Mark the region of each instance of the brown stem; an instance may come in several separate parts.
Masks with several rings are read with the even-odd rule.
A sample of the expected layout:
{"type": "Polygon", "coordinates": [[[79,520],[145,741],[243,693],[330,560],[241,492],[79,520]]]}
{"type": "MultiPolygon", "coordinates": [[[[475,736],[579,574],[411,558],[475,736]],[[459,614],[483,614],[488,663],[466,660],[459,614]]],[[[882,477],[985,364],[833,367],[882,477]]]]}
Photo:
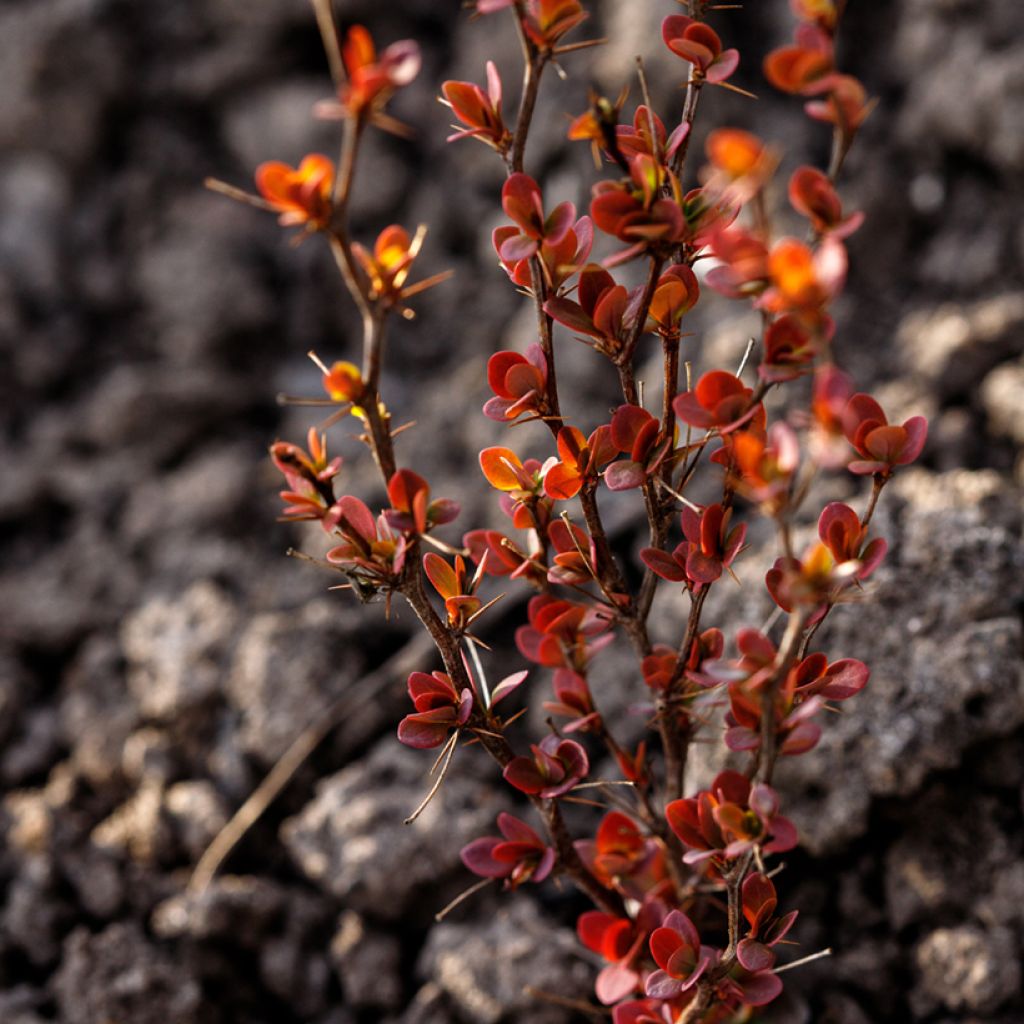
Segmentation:
{"type": "Polygon", "coordinates": [[[345,82],[347,78],[336,24],[334,19],[331,0],[311,0],[321,38],[322,43],[328,62],[335,88],[339,89],[345,82]]]}
{"type": "Polygon", "coordinates": [[[599,584],[606,593],[618,595],[626,593],[626,584],[612,552],[599,511],[596,498],[596,484],[590,483],[581,489],[579,497],[589,534],[594,544],[596,564],[594,568],[599,584]]]}
{"type": "Polygon", "coordinates": [[[658,722],[665,759],[665,800],[666,804],[683,796],[690,738],[690,725],[680,730],[677,704],[681,696],[681,682],[694,645],[697,639],[703,606],[710,588],[706,585],[692,601],[686,633],[680,647],[673,674],[658,704],[658,722]]]}
{"type": "MultiPolygon", "coordinates": [[[[678,391],[680,337],[662,336],[663,360],[662,428],[666,436],[673,437],[675,428],[675,415],[673,403],[678,391]]],[[[662,478],[669,482],[672,464],[668,463],[663,467],[662,478]]]]}
{"type": "Polygon", "coordinates": [[[696,1024],[710,1007],[714,993],[714,988],[711,983],[703,979],[698,982],[696,999],[690,1003],[682,1014],[677,1020],[675,1024],[696,1024]]]}
{"type": "Polygon", "coordinates": [[[777,728],[775,717],[775,698],[780,684],[785,678],[793,664],[800,647],[800,643],[807,612],[801,609],[791,615],[769,679],[765,682],[761,696],[760,745],[757,756],[757,773],[763,783],[770,785],[778,755],[777,728]]]}
{"type": "Polygon", "coordinates": [[[879,499],[883,489],[888,480],[887,476],[880,474],[876,474],[873,478],[873,486],[872,491],[867,508],[861,520],[861,530],[865,532],[872,519],[879,499]]]}
{"type": "MultiPolygon", "coordinates": [[[[617,362],[620,367],[629,367],[632,376],[632,365],[636,347],[646,325],[647,316],[664,262],[663,258],[652,255],[648,276],[637,312],[629,334],[622,348],[622,352],[617,362]]],[[[627,401],[635,402],[635,399],[627,398],[627,401]]]]}
{"type": "Polygon", "coordinates": [[[376,313],[364,321],[364,347],[363,374],[367,395],[364,411],[365,419],[372,442],[371,449],[386,483],[391,479],[397,468],[394,453],[388,413],[382,412],[379,387],[385,321],[382,313],[376,313]]]}
{"type": "Polygon", "coordinates": [[[676,176],[681,176],[687,155],[692,135],[692,128],[695,118],[701,90],[704,80],[692,72],[688,81],[682,116],[682,120],[690,125],[690,129],[673,156],[671,169],[676,176]]]}
{"type": "Polygon", "coordinates": [[[547,289],[539,257],[532,257],[529,262],[531,281],[531,289],[533,294],[538,324],[538,334],[547,365],[546,393],[545,398],[547,413],[545,421],[555,438],[563,424],[561,417],[557,381],[557,376],[553,340],[553,320],[544,310],[547,297],[547,289]]]}
{"type": "Polygon", "coordinates": [[[523,172],[525,147],[536,104],[541,77],[550,55],[539,50],[527,35],[524,27],[525,7],[523,0],[515,0],[513,8],[518,36],[522,49],[524,64],[524,78],[512,144],[508,158],[510,173],[523,172]]]}

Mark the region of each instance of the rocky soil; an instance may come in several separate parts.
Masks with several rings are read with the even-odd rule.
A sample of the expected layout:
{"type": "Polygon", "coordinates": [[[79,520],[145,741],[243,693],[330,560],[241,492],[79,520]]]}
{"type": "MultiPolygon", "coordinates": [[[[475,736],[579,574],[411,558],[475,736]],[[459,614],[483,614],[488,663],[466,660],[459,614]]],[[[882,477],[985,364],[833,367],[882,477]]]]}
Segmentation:
{"type": "MultiPolygon", "coordinates": [[[[333,150],[331,127],[308,116],[329,88],[311,15],[302,0],[187,0],[155,5],[119,0],[10,0],[0,8],[0,680],[0,1017],[4,1024],[272,1024],[568,1022],[573,1013],[526,996],[524,985],[582,997],[594,975],[571,934],[577,898],[552,886],[507,900],[484,892],[439,925],[432,914],[468,883],[457,848],[487,827],[509,798],[490,769],[466,755],[429,811],[411,828],[401,823],[424,790],[425,757],[399,747],[392,730],[404,707],[401,665],[358,683],[408,642],[414,624],[326,590],[332,579],[283,555],[290,542],[317,553],[321,538],[276,524],[275,476],[263,452],[274,437],[301,438],[311,411],[276,407],[276,392],[317,393],[309,347],[331,359],[355,353],[355,326],[328,256],[315,242],[291,249],[272,219],[202,190],[206,174],[245,184],[259,161],[333,150]],[[190,872],[213,837],[302,730],[328,712],[340,721],[202,894],[185,891],[190,872]]],[[[1019,962],[1024,921],[1024,544],[1024,282],[1024,16],[1017,0],[900,0],[849,6],[842,60],[881,100],[844,172],[844,193],[869,219],[851,242],[852,280],[839,310],[838,356],[895,416],[924,411],[933,425],[924,460],[892,485],[877,523],[894,548],[869,604],[834,616],[821,636],[831,651],[871,662],[871,688],[828,728],[822,747],[778,775],[807,841],[779,881],[784,899],[804,908],[798,938],[805,952],[832,945],[835,957],[788,976],[787,1021],[1012,1024],[1024,1019],[1019,962]]],[[[501,174],[482,146],[445,147],[447,117],[432,97],[444,77],[480,78],[488,55],[517,81],[515,38],[436,0],[341,4],[385,41],[414,35],[425,43],[425,70],[394,111],[418,130],[415,143],[371,136],[359,175],[356,228],[365,237],[391,221],[432,224],[420,266],[456,269],[455,281],[422,297],[418,322],[395,329],[384,387],[391,404],[418,422],[402,443],[402,461],[426,467],[436,492],[464,500],[463,525],[494,517],[489,498],[466,493],[478,448],[499,436],[479,414],[486,356],[529,341],[530,321],[488,251],[501,174]]],[[[658,43],[657,24],[672,5],[600,1],[589,32],[610,37],[602,51],[567,59],[568,82],[551,81],[527,161],[549,189],[583,201],[592,172],[585,149],[562,149],[563,110],[579,112],[589,80],[614,96],[639,51],[662,103],[679,105],[679,70],[658,43]]],[[[786,143],[791,159],[824,159],[828,139],[758,78],[756,56],[787,36],[787,4],[769,0],[728,16],[726,33],[748,56],[737,83],[763,94],[756,104],[722,93],[703,104],[703,125],[740,122],[786,143]]],[[[734,306],[703,302],[694,362],[738,359],[747,331],[734,306]]],[[[567,340],[562,371],[573,382],[570,405],[612,401],[611,383],[584,348],[567,340]]],[[[376,483],[343,428],[335,432],[352,491],[371,498],[376,483]]],[[[760,623],[764,605],[732,599],[715,613],[760,623]]],[[[656,614],[669,631],[678,611],[668,601],[656,614]]],[[[623,551],[636,547],[628,519],[620,517],[623,551]]]]}

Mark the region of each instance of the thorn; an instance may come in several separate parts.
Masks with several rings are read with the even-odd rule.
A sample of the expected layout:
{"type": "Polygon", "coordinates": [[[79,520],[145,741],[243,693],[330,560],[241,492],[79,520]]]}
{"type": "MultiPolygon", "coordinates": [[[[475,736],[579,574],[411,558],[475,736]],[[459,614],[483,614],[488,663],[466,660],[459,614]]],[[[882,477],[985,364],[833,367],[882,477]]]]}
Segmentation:
{"type": "Polygon", "coordinates": [[[408,818],[404,819],[404,824],[408,825],[413,823],[425,809],[439,790],[445,778],[456,748],[458,735],[458,730],[456,730],[446,744],[441,756],[445,758],[437,779],[423,800],[408,818]]]}
{"type": "Polygon", "coordinates": [[[329,376],[330,372],[328,368],[315,352],[316,351],[310,350],[306,354],[311,360],[325,376],[329,376]]]}
{"type": "Polygon", "coordinates": [[[443,921],[446,916],[463,902],[496,880],[492,878],[484,878],[479,880],[457,896],[440,911],[434,915],[435,922],[439,923],[443,921]]]}

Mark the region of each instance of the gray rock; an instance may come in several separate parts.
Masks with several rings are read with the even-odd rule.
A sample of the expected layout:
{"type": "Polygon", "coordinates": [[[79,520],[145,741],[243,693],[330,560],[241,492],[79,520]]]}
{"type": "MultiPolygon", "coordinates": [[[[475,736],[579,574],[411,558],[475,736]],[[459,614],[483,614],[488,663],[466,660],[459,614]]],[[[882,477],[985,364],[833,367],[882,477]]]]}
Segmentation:
{"type": "Polygon", "coordinates": [[[144,781],[135,793],[92,831],[92,841],[101,849],[148,865],[167,861],[172,855],[174,847],[174,835],[163,805],[164,792],[160,781],[144,781]]]}
{"type": "Polygon", "coordinates": [[[147,726],[132,733],[125,741],[122,752],[121,767],[125,777],[137,783],[146,780],[155,780],[168,784],[176,771],[176,759],[171,738],[166,731],[147,726]]]}
{"type": "Polygon", "coordinates": [[[25,985],[19,985],[7,991],[0,992],[0,1018],[9,1024],[44,1024],[44,1018],[34,1011],[42,1007],[44,1000],[44,994],[25,985]]]}
{"type": "Polygon", "coordinates": [[[998,803],[990,797],[967,796],[966,791],[935,785],[915,801],[909,811],[906,831],[887,852],[885,882],[888,918],[895,928],[901,929],[910,924],[923,924],[953,915],[962,920],[984,901],[991,906],[993,887],[1014,862],[1013,842],[997,824],[998,803]]]}
{"type": "Polygon", "coordinates": [[[453,879],[473,881],[459,861],[459,849],[471,840],[488,833],[501,806],[485,778],[467,766],[471,757],[485,756],[476,750],[460,751],[440,791],[412,825],[402,823],[430,787],[431,751],[411,751],[390,737],[381,741],[367,757],[319,783],[316,798],[282,827],[282,838],[292,858],[307,877],[357,911],[393,921],[414,910],[420,915],[436,913],[444,904],[453,879]]]}
{"type": "Polygon", "coordinates": [[[976,1013],[991,1013],[1018,992],[1021,979],[1019,952],[1012,933],[1006,929],[983,930],[972,925],[962,925],[954,928],[940,928],[927,935],[918,945],[915,954],[920,980],[914,994],[918,1012],[925,1012],[939,1005],[950,1010],[964,1010],[976,1013]]]}
{"type": "Polygon", "coordinates": [[[23,860],[17,873],[7,886],[4,902],[0,911],[0,934],[6,943],[12,945],[36,968],[54,965],[60,953],[61,939],[71,919],[71,909],[59,894],[60,879],[49,856],[32,856],[23,860]]]}
{"type": "Polygon", "coordinates": [[[1024,447],[1024,407],[1020,398],[1024,394],[1024,360],[1013,363],[1003,363],[987,375],[981,385],[981,397],[988,419],[988,424],[993,433],[1010,438],[1018,445],[1024,447]]]}
{"type": "Polygon", "coordinates": [[[993,297],[966,304],[946,304],[910,314],[900,323],[896,340],[904,363],[913,374],[924,379],[933,393],[937,388],[940,394],[963,393],[979,382],[992,367],[1021,350],[1021,334],[1024,329],[1024,292],[1005,292],[993,297]]]}
{"type": "Polygon", "coordinates": [[[536,1024],[554,1024],[565,1020],[565,1011],[525,993],[525,986],[571,998],[588,999],[593,982],[592,971],[581,961],[579,945],[573,933],[544,918],[533,903],[521,897],[511,897],[488,923],[453,924],[445,922],[431,931],[417,968],[447,993],[463,1018],[476,1024],[494,1024],[511,1016],[522,1015],[536,1024]]]}
{"type": "Polygon", "coordinates": [[[223,591],[207,580],[193,584],[178,598],[153,597],[125,620],[121,633],[122,647],[129,664],[128,685],[142,713],[151,718],[170,718],[208,699],[219,690],[222,671],[219,662],[233,640],[237,618],[236,608],[223,591]]]}
{"type": "Polygon", "coordinates": [[[341,918],[330,948],[331,960],[343,986],[347,1002],[354,1007],[393,1010],[400,1006],[403,994],[402,967],[402,954],[399,942],[394,936],[370,930],[359,915],[351,911],[345,911],[341,918]]]}
{"type": "Polygon", "coordinates": [[[1020,116],[1024,82],[1020,46],[998,46],[1006,40],[995,25],[1010,15],[1013,6],[994,0],[968,5],[938,4],[927,0],[912,0],[901,5],[900,20],[892,48],[901,56],[900,66],[910,91],[903,104],[900,131],[905,139],[930,147],[967,148],[982,155],[1005,173],[1019,171],[1024,161],[1020,116]]]}
{"type": "Polygon", "coordinates": [[[169,787],[165,794],[165,810],[180,847],[185,851],[192,862],[196,862],[227,821],[228,815],[224,801],[214,786],[206,780],[190,780],[177,783],[169,787]]]}
{"type": "Polygon", "coordinates": [[[102,1020],[130,1021],[134,1024],[200,1024],[210,1018],[204,1009],[199,985],[175,961],[168,951],[148,941],[138,925],[117,922],[96,935],[83,928],[74,930],[65,942],[63,962],[52,983],[63,1020],[68,1024],[94,1024],[102,1020]]]}
{"type": "Polygon", "coordinates": [[[0,221],[0,266],[12,275],[19,285],[42,301],[53,300],[60,285],[60,264],[59,233],[69,199],[69,183],[57,163],[38,154],[13,161],[0,169],[0,206],[5,212],[0,221]]]}
{"type": "Polygon", "coordinates": [[[287,900],[287,892],[268,879],[252,876],[227,876],[216,877],[203,892],[185,891],[162,902],[152,913],[152,926],[156,935],[164,939],[186,937],[193,940],[224,939],[238,943],[245,948],[258,947],[267,931],[278,926],[287,900]]]}
{"type": "Polygon", "coordinates": [[[361,670],[363,661],[358,641],[346,627],[355,630],[354,608],[337,600],[318,600],[296,611],[256,615],[241,635],[226,686],[227,697],[241,715],[239,740],[244,750],[266,762],[275,761],[298,735],[348,686],[361,670]]]}
{"type": "Polygon", "coordinates": [[[92,634],[68,669],[63,686],[59,708],[64,741],[71,747],[71,759],[76,771],[98,786],[106,785],[119,772],[124,744],[138,722],[138,710],[127,691],[120,650],[115,638],[102,633],[92,634]]]}
{"type": "Polygon", "coordinates": [[[0,775],[8,784],[18,785],[43,772],[59,757],[61,733],[58,709],[52,706],[45,706],[34,710],[25,717],[17,738],[6,746],[0,759],[0,775]]]}
{"type": "Polygon", "coordinates": [[[252,242],[251,211],[239,210],[223,197],[198,192],[170,207],[163,213],[160,233],[144,239],[139,259],[133,267],[135,285],[146,301],[148,319],[169,361],[180,366],[196,366],[205,351],[231,333],[268,330],[273,320],[273,307],[254,262],[248,255],[252,242]],[[222,301],[226,293],[233,297],[231,302],[222,301]]]}
{"type": "Polygon", "coordinates": [[[331,99],[330,82],[322,75],[314,79],[296,79],[278,82],[258,90],[248,90],[228,106],[225,115],[224,135],[241,165],[253,169],[263,161],[280,160],[294,166],[309,152],[322,152],[334,156],[336,126],[312,120],[312,111],[318,101],[331,99]]]}

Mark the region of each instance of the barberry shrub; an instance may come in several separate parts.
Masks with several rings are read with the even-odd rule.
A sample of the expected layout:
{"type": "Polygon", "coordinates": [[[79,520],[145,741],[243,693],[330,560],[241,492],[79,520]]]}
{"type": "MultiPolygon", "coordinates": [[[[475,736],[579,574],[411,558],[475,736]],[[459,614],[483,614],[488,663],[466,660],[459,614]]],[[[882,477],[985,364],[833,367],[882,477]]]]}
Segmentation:
{"type": "Polygon", "coordinates": [[[255,170],[256,196],[214,181],[213,187],[277,214],[282,225],[326,242],[363,321],[362,362],[318,363],[332,424],[351,416],[381,476],[389,505],[373,508],[347,491],[340,458],[329,458],[325,432],[311,428],[305,448],[278,441],[270,451],[286,482],[284,519],[317,521],[332,540],[327,558],[359,596],[405,600],[433,639],[443,667],[409,676],[410,713],[396,726],[399,742],[439,752],[432,795],[464,745],[494,760],[527,821],[508,813],[460,852],[467,871],[507,888],[568,879],[594,905],[578,919],[579,941],[603,961],[594,992],[619,1024],[743,1021],[782,992],[781,946],[799,911],[779,906],[772,861],[800,841],[773,781],[779,758],[803,755],[819,741],[826,709],[858,695],[869,680],[865,663],[812,649],[815,632],[837,605],[861,598],[887,547],[869,531],[879,496],[892,475],[921,454],[928,425],[917,415],[898,426],[836,366],[831,305],[845,284],[848,238],[864,218],[845,210],[836,185],[844,160],[871,105],[860,82],[838,69],[834,45],[842,0],[793,0],[795,42],[766,55],[763,74],[771,86],[806,98],[805,113],[831,128],[830,166],[792,169],[786,191],[801,237],[779,235],[765,188],[778,177],[784,155],[769,141],[737,128],[718,127],[707,136],[703,161],[690,148],[695,118],[730,81],[741,55],[727,44],[733,6],[693,0],[664,18],[661,35],[685,88],[681,110],[653,110],[640,64],[641,103],[625,118],[626,88],[613,102],[592,92],[589,109],[572,118],[567,138],[590,142],[597,169],[588,213],[545,191],[526,168],[526,147],[545,75],[599,40],[575,39],[588,16],[580,0],[477,0],[473,14],[502,21],[520,37],[525,72],[514,119],[492,62],[483,83],[446,81],[438,89],[455,122],[449,142],[485,144],[507,171],[497,203],[506,221],[492,233],[497,268],[534,307],[538,334],[526,350],[490,353],[483,415],[506,426],[525,423],[550,446],[547,461],[522,458],[505,444],[480,451],[480,470],[509,520],[506,530],[453,528],[460,508],[402,460],[393,411],[380,387],[385,326],[396,316],[412,319],[417,295],[447,275],[417,279],[413,268],[426,231],[389,226],[370,244],[351,236],[349,197],[367,131],[406,131],[388,112],[388,100],[418,77],[420,49],[409,39],[379,48],[360,25],[339,33],[328,0],[313,0],[335,88],[316,113],[341,121],[340,159],[308,154],[296,168],[270,161],[255,170]],[[779,553],[762,578],[777,611],[772,627],[742,627],[732,637],[704,620],[705,599],[745,561],[748,524],[758,515],[773,524],[779,553]],[[761,331],[740,364],[689,377],[687,317],[701,298],[702,285],[760,314],[761,331]],[[612,415],[562,406],[557,351],[574,336],[614,366],[623,400],[612,415]],[[648,714],[649,736],[634,746],[618,738],[623,723],[602,712],[590,682],[603,651],[620,634],[635,653],[635,672],[618,683],[648,714]],[[488,684],[488,652],[476,635],[495,599],[514,587],[530,595],[515,639],[527,670],[488,684]],[[617,558],[601,517],[604,490],[632,491],[650,534],[631,568],[617,558]],[[803,507],[813,476],[844,471],[872,482],[862,511],[836,500],[808,513],[803,507]],[[727,760],[707,789],[687,789],[687,759],[694,742],[722,729],[727,760]],[[580,787],[611,795],[593,834],[572,836],[563,811],[580,787]],[[664,587],[686,594],[690,608],[670,636],[652,637],[648,622],[655,594],[664,587]],[[548,735],[529,739],[504,700],[525,691],[550,714],[548,735]],[[663,351],[660,391],[637,378],[638,345],[650,335],[663,351]],[[591,763],[605,751],[623,774],[617,789],[591,777],[591,763]],[[803,551],[793,546],[796,527],[817,520],[817,540],[803,551]],[[718,492],[710,504],[692,500],[697,479],[718,492]],[[634,264],[633,288],[615,277],[634,264]]]}

